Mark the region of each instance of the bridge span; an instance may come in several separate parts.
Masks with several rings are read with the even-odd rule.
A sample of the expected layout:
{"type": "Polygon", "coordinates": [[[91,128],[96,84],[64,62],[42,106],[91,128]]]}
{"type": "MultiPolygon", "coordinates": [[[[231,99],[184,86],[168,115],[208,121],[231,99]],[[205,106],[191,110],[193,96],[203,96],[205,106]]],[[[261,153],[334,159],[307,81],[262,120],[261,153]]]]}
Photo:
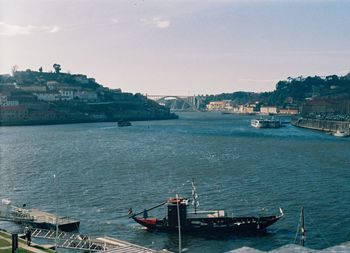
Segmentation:
{"type": "Polygon", "coordinates": [[[202,100],[199,96],[191,95],[193,96],[185,95],[151,95],[147,94],[146,97],[157,102],[158,103],[169,108],[173,110],[192,111],[198,111],[202,100]]]}

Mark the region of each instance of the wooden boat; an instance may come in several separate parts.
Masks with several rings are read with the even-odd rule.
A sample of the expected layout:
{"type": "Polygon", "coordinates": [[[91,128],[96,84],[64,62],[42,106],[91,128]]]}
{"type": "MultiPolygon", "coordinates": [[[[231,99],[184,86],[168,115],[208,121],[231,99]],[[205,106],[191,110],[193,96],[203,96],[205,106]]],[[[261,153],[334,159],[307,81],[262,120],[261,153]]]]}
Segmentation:
{"type": "Polygon", "coordinates": [[[194,183],[191,184],[193,188],[192,193],[194,209],[194,212],[188,212],[189,200],[185,198],[179,197],[171,198],[164,202],[156,206],[135,214],[134,215],[130,209],[129,213],[131,218],[151,231],[174,233],[178,232],[179,226],[181,227],[181,233],[188,233],[192,234],[205,233],[230,233],[255,234],[261,232],[265,232],[266,228],[278,221],[284,215],[282,210],[280,207],[280,213],[277,215],[258,217],[249,216],[239,217],[227,216],[224,210],[206,211],[197,211],[198,203],[194,183]],[[159,219],[154,217],[148,217],[148,211],[164,205],[167,205],[167,215],[159,219]],[[138,216],[142,214],[144,215],[142,217],[138,216]]]}

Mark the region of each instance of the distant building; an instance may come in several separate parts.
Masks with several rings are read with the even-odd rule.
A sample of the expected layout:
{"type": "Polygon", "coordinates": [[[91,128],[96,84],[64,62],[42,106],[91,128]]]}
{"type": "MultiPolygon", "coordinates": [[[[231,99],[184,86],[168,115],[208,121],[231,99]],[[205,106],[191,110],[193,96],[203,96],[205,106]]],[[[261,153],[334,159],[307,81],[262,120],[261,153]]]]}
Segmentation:
{"type": "Polygon", "coordinates": [[[56,81],[48,81],[46,84],[49,90],[56,90],[58,86],[59,83],[56,81]]]}
{"type": "Polygon", "coordinates": [[[329,100],[323,100],[319,99],[321,100],[306,100],[303,106],[302,107],[302,113],[305,114],[316,113],[314,114],[325,113],[333,113],[337,110],[335,108],[336,106],[335,101],[329,100]]]}
{"type": "Polygon", "coordinates": [[[277,107],[275,106],[261,106],[260,109],[260,113],[263,114],[277,114],[277,107]]]}
{"type": "Polygon", "coordinates": [[[291,109],[287,108],[289,109],[279,109],[278,113],[280,114],[291,115],[295,115],[299,113],[299,110],[297,109],[291,109]]]}
{"type": "Polygon", "coordinates": [[[96,92],[92,91],[86,91],[82,90],[84,91],[78,91],[74,92],[74,96],[75,100],[77,97],[79,100],[86,101],[96,101],[98,98],[98,96],[96,92]]]}
{"type": "Polygon", "coordinates": [[[255,107],[250,105],[240,105],[238,111],[238,113],[249,114],[254,113],[255,109],[255,107]]]}
{"type": "Polygon", "coordinates": [[[57,92],[47,92],[43,93],[33,93],[37,98],[38,100],[50,102],[55,101],[59,101],[61,97],[61,94],[57,92]]]}
{"type": "Polygon", "coordinates": [[[46,86],[35,85],[31,85],[29,86],[21,86],[19,87],[21,90],[35,92],[45,92],[47,90],[46,86]]]}
{"type": "Polygon", "coordinates": [[[25,120],[28,116],[28,112],[27,108],[23,105],[19,105],[15,106],[0,106],[0,122],[3,121],[18,121],[25,120]]]}
{"type": "Polygon", "coordinates": [[[72,90],[59,90],[60,95],[60,99],[65,101],[72,100],[73,100],[74,96],[74,91],[72,90]]]}
{"type": "Polygon", "coordinates": [[[8,100],[8,97],[3,95],[0,95],[0,106],[15,106],[19,105],[19,101],[15,100],[8,100]]]}
{"type": "Polygon", "coordinates": [[[225,100],[221,101],[214,101],[210,102],[207,106],[207,110],[210,111],[228,111],[233,110],[233,105],[231,100],[225,100]]]}

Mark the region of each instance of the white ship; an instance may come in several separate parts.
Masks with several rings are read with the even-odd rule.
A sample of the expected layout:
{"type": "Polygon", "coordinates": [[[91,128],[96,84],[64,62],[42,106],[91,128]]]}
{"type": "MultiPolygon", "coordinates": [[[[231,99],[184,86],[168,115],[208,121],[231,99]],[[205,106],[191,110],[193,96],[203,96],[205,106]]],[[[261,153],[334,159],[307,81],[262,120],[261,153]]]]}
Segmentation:
{"type": "Polygon", "coordinates": [[[256,128],[278,128],[282,127],[282,124],[280,120],[270,119],[255,119],[251,120],[251,126],[255,127],[256,128]]]}
{"type": "Polygon", "coordinates": [[[350,135],[349,131],[343,130],[338,129],[337,131],[333,133],[334,136],[339,137],[346,137],[350,136],[350,135]]]}

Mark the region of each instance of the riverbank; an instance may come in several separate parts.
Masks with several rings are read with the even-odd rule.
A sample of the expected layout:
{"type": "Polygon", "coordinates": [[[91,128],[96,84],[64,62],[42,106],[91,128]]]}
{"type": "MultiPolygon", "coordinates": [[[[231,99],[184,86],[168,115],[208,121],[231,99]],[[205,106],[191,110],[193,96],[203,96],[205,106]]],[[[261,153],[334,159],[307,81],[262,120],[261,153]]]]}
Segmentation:
{"type": "Polygon", "coordinates": [[[116,123],[121,120],[132,121],[149,121],[164,120],[168,120],[179,119],[178,115],[174,114],[168,114],[170,115],[158,116],[148,116],[150,117],[142,116],[137,117],[133,116],[127,116],[118,118],[108,119],[91,119],[87,118],[83,119],[71,119],[49,120],[10,120],[8,121],[4,120],[0,120],[0,127],[3,126],[20,126],[43,125],[50,125],[71,124],[88,123],[111,122],[116,122],[116,123]]]}
{"type": "Polygon", "coordinates": [[[314,119],[298,116],[294,116],[296,117],[292,117],[291,123],[293,126],[310,129],[327,132],[332,133],[336,132],[338,130],[350,130],[350,122],[348,121],[338,121],[334,120],[318,119],[314,119]]]}

